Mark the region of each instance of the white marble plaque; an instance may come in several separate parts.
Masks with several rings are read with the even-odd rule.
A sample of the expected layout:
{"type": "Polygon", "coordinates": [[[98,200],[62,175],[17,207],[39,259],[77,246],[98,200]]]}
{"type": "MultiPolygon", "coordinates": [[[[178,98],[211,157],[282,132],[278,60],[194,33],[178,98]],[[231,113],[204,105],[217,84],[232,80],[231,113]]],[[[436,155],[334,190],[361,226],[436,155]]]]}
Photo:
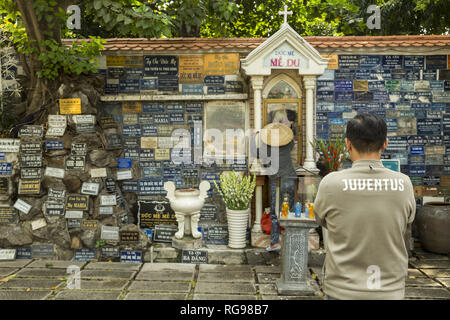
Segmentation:
{"type": "Polygon", "coordinates": [[[28,214],[32,207],[31,205],[20,199],[17,199],[17,200],[14,205],[14,209],[15,208],[20,211],[26,214],[28,214]]]}
{"type": "Polygon", "coordinates": [[[67,219],[82,219],[83,217],[83,211],[73,210],[66,210],[65,217],[67,219]]]}
{"type": "Polygon", "coordinates": [[[113,214],[113,212],[114,208],[111,206],[102,206],[104,207],[99,207],[99,214],[102,215],[109,215],[113,214]]]}
{"type": "Polygon", "coordinates": [[[98,195],[99,189],[99,183],[92,183],[84,182],[81,189],[81,193],[83,194],[94,195],[98,195]]]}
{"type": "Polygon", "coordinates": [[[116,199],[116,195],[102,195],[100,198],[100,205],[103,206],[115,206],[117,203],[116,199]]]}
{"type": "Polygon", "coordinates": [[[45,176],[58,178],[63,179],[65,174],[65,170],[60,168],[46,167],[45,172],[45,176]]]}
{"type": "Polygon", "coordinates": [[[130,170],[126,170],[122,171],[118,171],[117,174],[117,180],[125,180],[132,179],[132,171],[130,170]]]}
{"type": "Polygon", "coordinates": [[[101,239],[107,240],[111,240],[118,241],[119,239],[119,227],[103,226],[102,225],[101,232],[101,239]]]}
{"type": "Polygon", "coordinates": [[[98,168],[94,169],[91,169],[90,172],[92,178],[98,178],[107,177],[107,172],[106,168],[98,168]]]}
{"type": "Polygon", "coordinates": [[[0,249],[0,261],[15,260],[16,254],[16,249],[0,249]]]}
{"type": "Polygon", "coordinates": [[[42,219],[39,219],[32,221],[31,226],[32,230],[36,230],[46,226],[47,224],[45,218],[40,218],[42,219]]]}
{"type": "Polygon", "coordinates": [[[19,152],[20,148],[20,139],[0,139],[0,152],[19,152]]]}
{"type": "Polygon", "coordinates": [[[95,119],[96,119],[94,115],[75,115],[74,114],[73,119],[76,124],[95,124],[95,119]]]}

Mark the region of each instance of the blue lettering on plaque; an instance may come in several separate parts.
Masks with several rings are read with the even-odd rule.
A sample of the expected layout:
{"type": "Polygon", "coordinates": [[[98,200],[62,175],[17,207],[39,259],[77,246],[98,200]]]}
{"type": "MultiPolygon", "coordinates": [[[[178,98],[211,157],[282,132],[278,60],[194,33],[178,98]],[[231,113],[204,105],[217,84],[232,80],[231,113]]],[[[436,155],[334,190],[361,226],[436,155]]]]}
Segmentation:
{"type": "Polygon", "coordinates": [[[204,93],[204,88],[203,84],[182,84],[182,94],[185,95],[203,95],[204,93]]]}
{"type": "Polygon", "coordinates": [[[335,80],[334,83],[335,91],[352,91],[353,89],[353,81],[351,80],[335,80]]]}
{"type": "Polygon", "coordinates": [[[142,106],[143,112],[144,113],[159,113],[164,112],[164,104],[159,102],[144,102],[142,106]]]}
{"type": "Polygon", "coordinates": [[[425,155],[424,146],[410,146],[410,155],[425,155]]]}
{"type": "Polygon", "coordinates": [[[369,80],[373,78],[373,73],[375,73],[371,70],[357,70],[355,73],[355,79],[358,80],[369,80]]]}
{"type": "Polygon", "coordinates": [[[0,175],[11,175],[12,173],[12,163],[4,162],[2,163],[0,163],[0,175]]]}
{"type": "Polygon", "coordinates": [[[380,69],[381,67],[381,56],[377,55],[361,55],[360,58],[360,68],[363,69],[380,69]]]}
{"type": "Polygon", "coordinates": [[[62,140],[50,140],[52,141],[47,141],[45,142],[45,146],[46,150],[62,150],[64,149],[64,145],[62,140]]]}
{"type": "Polygon", "coordinates": [[[426,174],[426,167],[422,165],[410,165],[409,167],[409,171],[411,176],[422,176],[426,174]]]}
{"type": "Polygon", "coordinates": [[[129,263],[141,263],[142,261],[142,251],[120,250],[120,262],[129,263]]]}
{"type": "Polygon", "coordinates": [[[128,125],[130,126],[124,125],[122,131],[122,135],[125,137],[141,137],[141,126],[139,125],[128,125]]]}
{"type": "Polygon", "coordinates": [[[382,56],[382,68],[387,69],[402,69],[403,65],[403,56],[397,55],[385,55],[387,56],[382,56]]]}
{"type": "Polygon", "coordinates": [[[138,181],[123,181],[122,184],[122,192],[127,193],[137,193],[138,191],[138,181]]]}
{"type": "Polygon", "coordinates": [[[203,113],[203,103],[201,102],[187,102],[185,108],[186,113],[203,113]]]}
{"type": "Polygon", "coordinates": [[[116,158],[116,160],[118,164],[117,169],[128,169],[132,167],[132,159],[130,158],[116,158]]]}
{"type": "Polygon", "coordinates": [[[425,65],[425,57],[423,56],[404,56],[404,69],[408,70],[409,69],[416,69],[421,70],[419,69],[424,69],[425,65]]]}

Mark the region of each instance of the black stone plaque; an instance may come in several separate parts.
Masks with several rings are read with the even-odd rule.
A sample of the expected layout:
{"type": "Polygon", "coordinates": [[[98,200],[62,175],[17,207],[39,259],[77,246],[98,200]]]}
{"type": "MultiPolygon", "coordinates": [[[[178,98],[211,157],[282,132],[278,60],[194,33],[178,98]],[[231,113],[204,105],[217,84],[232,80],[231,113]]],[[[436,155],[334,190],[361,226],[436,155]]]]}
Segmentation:
{"type": "Polygon", "coordinates": [[[23,155],[24,153],[28,154],[37,154],[42,152],[42,147],[40,142],[21,142],[20,147],[20,151],[23,155]]]}
{"type": "Polygon", "coordinates": [[[426,56],[426,69],[428,70],[447,69],[447,56],[445,55],[428,55],[430,56],[426,56]]]}
{"type": "Polygon", "coordinates": [[[72,156],[68,156],[66,160],[66,170],[84,170],[86,161],[85,156],[76,156],[70,155],[72,156]]]}
{"type": "Polygon", "coordinates": [[[441,119],[417,119],[417,131],[418,135],[434,135],[441,134],[441,119]]]}
{"type": "Polygon", "coordinates": [[[338,64],[340,69],[359,69],[360,67],[360,56],[354,55],[339,55],[338,60],[338,64]]]}
{"type": "Polygon", "coordinates": [[[45,210],[44,214],[47,216],[64,216],[65,212],[65,206],[64,202],[52,202],[49,201],[45,202],[45,210]]]}
{"type": "Polygon", "coordinates": [[[363,69],[380,69],[381,67],[381,56],[377,55],[361,55],[360,58],[360,68],[363,69]]]}
{"type": "Polygon", "coordinates": [[[168,225],[175,225],[177,224],[174,211],[171,209],[170,204],[166,201],[138,201],[138,225],[142,228],[146,228],[153,229],[157,225],[163,224],[168,225]]]}
{"type": "Polygon", "coordinates": [[[145,76],[178,76],[179,62],[177,56],[144,56],[144,68],[145,76]]]}
{"type": "Polygon", "coordinates": [[[211,75],[209,75],[204,77],[204,84],[207,85],[223,85],[225,82],[225,77],[223,76],[211,75]]]}
{"type": "Polygon", "coordinates": [[[19,129],[18,136],[21,138],[35,138],[39,139],[43,137],[43,135],[44,129],[42,125],[24,125],[19,129]]]}
{"type": "Polygon", "coordinates": [[[13,207],[0,207],[0,224],[8,224],[16,222],[18,218],[18,214],[17,210],[13,207]]]}
{"type": "Polygon", "coordinates": [[[114,133],[110,134],[105,134],[105,138],[107,146],[106,147],[107,150],[111,150],[122,149],[123,144],[122,141],[122,136],[118,134],[114,133]]]}
{"type": "Polygon", "coordinates": [[[216,95],[225,94],[226,92],[226,87],[223,85],[217,85],[213,86],[208,86],[207,89],[207,94],[210,95],[216,95]]]}
{"type": "Polygon", "coordinates": [[[169,123],[172,124],[184,124],[185,122],[185,120],[184,113],[176,112],[178,113],[170,113],[169,116],[169,123]]]}
{"type": "Polygon", "coordinates": [[[138,191],[138,181],[124,181],[122,184],[122,189],[121,187],[122,192],[127,193],[137,193],[138,191]]]}
{"type": "Polygon", "coordinates": [[[226,92],[229,93],[244,93],[244,85],[242,81],[226,81],[226,92]]]}
{"type": "Polygon", "coordinates": [[[120,238],[120,242],[124,244],[131,244],[139,242],[139,232],[135,231],[121,231],[119,234],[120,238]]]}
{"type": "Polygon", "coordinates": [[[404,56],[404,69],[418,69],[416,70],[424,69],[425,67],[425,57],[423,56],[404,56]]]}
{"type": "Polygon", "coordinates": [[[71,154],[75,156],[85,156],[87,153],[87,144],[85,143],[72,143],[71,148],[71,154]]]}
{"type": "Polygon", "coordinates": [[[20,171],[21,175],[21,179],[41,179],[42,177],[42,168],[22,168],[20,171]]]}
{"type": "Polygon", "coordinates": [[[163,76],[159,76],[161,77],[158,77],[158,91],[171,91],[171,92],[180,90],[179,89],[179,81],[178,77],[163,76]]]}
{"type": "Polygon", "coordinates": [[[156,242],[172,242],[172,237],[173,239],[174,235],[178,230],[178,228],[174,225],[156,225],[155,228],[154,236],[153,240],[156,242]]]}
{"type": "Polygon", "coordinates": [[[227,244],[228,242],[228,227],[226,226],[222,226],[219,225],[215,226],[209,226],[207,229],[207,243],[222,244],[227,244]]]}
{"type": "Polygon", "coordinates": [[[125,73],[125,69],[120,67],[115,67],[113,68],[108,68],[107,71],[107,78],[110,79],[119,79],[123,77],[124,77],[125,73]]]}
{"type": "Polygon", "coordinates": [[[207,251],[193,250],[182,250],[181,263],[196,264],[207,264],[208,262],[208,253],[207,251]]]}
{"type": "Polygon", "coordinates": [[[72,210],[87,211],[89,208],[89,196],[87,195],[68,195],[65,209],[68,210],[72,210]]]}
{"type": "Polygon", "coordinates": [[[156,78],[152,79],[141,79],[140,82],[140,90],[143,91],[153,90],[157,90],[158,86],[158,79],[156,78]]]}
{"type": "Polygon", "coordinates": [[[66,190],[50,188],[48,190],[48,195],[47,199],[48,201],[61,202],[65,202],[66,194],[66,190]]]}
{"type": "Polygon", "coordinates": [[[382,68],[385,69],[402,69],[403,65],[403,56],[397,55],[387,55],[382,57],[382,68]]]}
{"type": "Polygon", "coordinates": [[[42,167],[42,154],[22,154],[19,156],[20,162],[21,169],[22,168],[27,168],[38,167],[42,167]]]}

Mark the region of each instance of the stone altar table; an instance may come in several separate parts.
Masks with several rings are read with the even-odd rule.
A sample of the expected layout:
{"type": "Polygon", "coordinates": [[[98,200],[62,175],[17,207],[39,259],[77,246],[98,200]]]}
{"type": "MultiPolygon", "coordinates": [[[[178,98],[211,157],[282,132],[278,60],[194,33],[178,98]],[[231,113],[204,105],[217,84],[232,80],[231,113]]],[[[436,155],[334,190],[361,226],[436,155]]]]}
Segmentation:
{"type": "Polygon", "coordinates": [[[297,218],[290,214],[287,218],[279,217],[280,225],[285,228],[282,247],[281,268],[281,278],[276,281],[279,294],[288,295],[295,295],[302,296],[315,295],[314,288],[308,283],[311,279],[307,266],[308,260],[308,234],[310,229],[318,226],[314,219],[301,218],[297,218]]]}

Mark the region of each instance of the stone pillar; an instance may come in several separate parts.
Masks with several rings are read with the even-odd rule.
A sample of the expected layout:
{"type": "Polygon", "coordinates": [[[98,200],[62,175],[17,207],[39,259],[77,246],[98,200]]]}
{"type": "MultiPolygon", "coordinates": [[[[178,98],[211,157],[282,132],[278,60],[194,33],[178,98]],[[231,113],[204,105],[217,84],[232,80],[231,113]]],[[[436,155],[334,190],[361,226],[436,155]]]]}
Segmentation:
{"type": "Polygon", "coordinates": [[[279,294],[288,295],[294,295],[303,296],[314,295],[318,288],[311,276],[307,267],[308,259],[308,238],[309,230],[318,226],[313,219],[289,217],[287,218],[280,218],[280,225],[285,228],[284,235],[284,239],[282,248],[281,267],[281,278],[276,281],[277,288],[279,294]]]}
{"type": "Polygon", "coordinates": [[[311,144],[313,140],[314,136],[314,92],[316,85],[316,76],[304,76],[303,78],[306,91],[306,145],[306,157],[304,162],[303,167],[309,170],[316,170],[316,164],[314,158],[314,150],[311,144]]]}
{"type": "MultiPolygon", "coordinates": [[[[259,132],[262,127],[262,92],[264,77],[262,76],[252,76],[251,79],[252,87],[254,91],[254,127],[255,131],[259,132]]],[[[262,215],[263,208],[262,207],[262,185],[257,185],[255,189],[255,222],[252,229],[252,232],[262,232],[260,223],[262,215]]],[[[256,163],[252,164],[252,169],[257,170],[261,167],[259,161],[256,161],[256,163]]],[[[259,141],[257,141],[257,147],[259,147],[259,141]]]]}

